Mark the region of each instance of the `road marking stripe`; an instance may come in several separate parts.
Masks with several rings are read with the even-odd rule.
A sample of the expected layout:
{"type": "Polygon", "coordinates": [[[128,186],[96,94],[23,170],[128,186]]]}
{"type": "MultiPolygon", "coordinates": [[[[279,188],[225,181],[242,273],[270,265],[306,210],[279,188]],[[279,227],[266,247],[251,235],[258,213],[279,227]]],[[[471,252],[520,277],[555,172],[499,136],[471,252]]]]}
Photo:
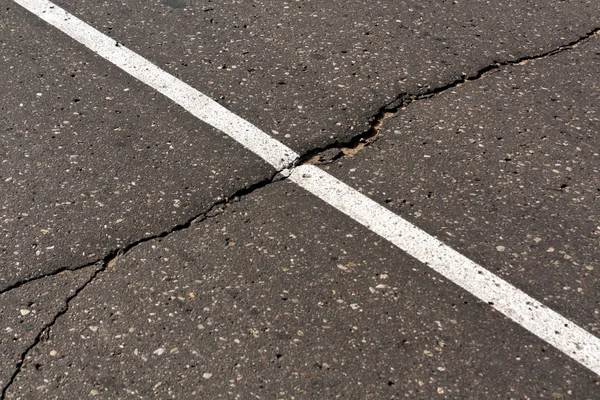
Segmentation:
{"type": "Polygon", "coordinates": [[[158,67],[136,53],[121,45],[117,45],[117,42],[49,1],[41,0],[15,0],[15,2],[68,35],[137,79],[161,93],[182,107],[196,117],[228,135],[248,149],[261,157],[276,169],[281,170],[289,167],[298,157],[297,153],[265,133],[247,121],[236,115],[202,93],[158,67]]]}
{"type": "Polygon", "coordinates": [[[335,208],[389,241],[402,250],[477,297],[539,337],[595,372],[600,375],[600,340],[575,324],[451,248],[440,241],[319,168],[312,165],[303,165],[293,169],[289,179],[335,208]]]}
{"type": "MultiPolygon", "coordinates": [[[[377,203],[317,167],[310,165],[302,165],[292,169],[290,179],[300,186],[392,243],[483,301],[600,376],[600,339],[586,331],[510,284],[377,203]]],[[[112,63],[177,103],[199,119],[225,133],[262,158],[277,170],[291,168],[298,159],[298,154],[240,117],[232,113],[192,87],[171,75],[122,45],[117,46],[115,41],[47,0],[13,0],[18,4],[73,38],[112,63]]]]}

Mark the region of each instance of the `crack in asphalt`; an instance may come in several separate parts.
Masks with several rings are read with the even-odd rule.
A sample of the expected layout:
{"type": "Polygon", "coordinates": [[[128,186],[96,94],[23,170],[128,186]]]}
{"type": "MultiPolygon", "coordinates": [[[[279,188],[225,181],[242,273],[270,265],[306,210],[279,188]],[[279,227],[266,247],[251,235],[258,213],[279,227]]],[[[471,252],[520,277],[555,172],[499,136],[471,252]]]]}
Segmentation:
{"type": "MultiPolygon", "coordinates": [[[[231,197],[223,199],[215,203],[206,211],[183,223],[177,225],[173,228],[155,235],[143,238],[132,243],[125,247],[113,250],[106,255],[102,260],[102,265],[79,287],[75,291],[72,295],[68,296],[63,307],[56,314],[51,321],[44,325],[32,343],[23,351],[11,377],[2,389],[0,393],[0,399],[5,400],[7,392],[14,382],[21,371],[27,357],[32,350],[39,344],[49,338],[51,329],[56,323],[60,317],[68,312],[70,303],[81,292],[99,275],[115,265],[119,258],[123,257],[129,252],[141,244],[166,237],[178,231],[185,230],[193,225],[222,214],[231,203],[240,201],[244,197],[272,183],[283,179],[283,176],[277,172],[269,178],[260,181],[245,188],[236,191],[231,197]]],[[[56,275],[67,270],[73,271],[92,267],[98,263],[98,261],[75,268],[64,268],[58,271],[35,278],[30,279],[19,285],[14,285],[14,288],[33,281],[56,275]]]]}
{"type": "MultiPolygon", "coordinates": [[[[5,386],[2,389],[0,395],[0,399],[4,400],[8,390],[12,385],[20,372],[27,356],[31,351],[49,335],[49,332],[53,325],[57,322],[58,318],[66,313],[69,308],[69,304],[99,273],[107,268],[108,262],[105,261],[102,266],[95,271],[86,282],[83,283],[80,287],[76,289],[74,293],[67,298],[64,305],[52,319],[52,320],[44,325],[34,340],[32,344],[27,347],[22,353],[19,360],[16,365],[15,370],[5,386]]],[[[109,255],[108,254],[107,259],[113,255],[109,255]]]]}
{"type": "Polygon", "coordinates": [[[588,41],[600,33],[600,28],[595,28],[572,42],[560,46],[551,50],[531,56],[527,56],[501,61],[494,61],[490,64],[469,75],[464,75],[447,84],[429,89],[413,94],[404,92],[397,95],[394,99],[383,106],[369,119],[369,127],[362,133],[341,141],[337,140],[329,144],[308,151],[298,159],[294,166],[305,164],[327,164],[344,157],[352,157],[365,147],[378,140],[381,128],[385,120],[393,116],[413,102],[433,97],[469,82],[476,81],[496,72],[505,67],[513,65],[521,65],[531,61],[547,58],[566,51],[571,50],[588,41]]]}
{"type": "Polygon", "coordinates": [[[172,233],[189,228],[192,224],[204,220],[206,216],[210,216],[212,212],[220,206],[225,205],[249,194],[254,191],[263,187],[282,178],[280,171],[276,171],[269,177],[243,188],[237,190],[229,196],[226,196],[211,205],[208,209],[169,229],[153,235],[143,237],[124,246],[111,250],[102,258],[96,258],[88,263],[76,266],[64,267],[42,275],[20,280],[0,290],[0,294],[3,294],[32,282],[54,276],[66,271],[75,271],[92,266],[112,255],[114,256],[119,252],[127,252],[137,245],[153,240],[165,237],[172,233]]]}
{"type": "Polygon", "coordinates": [[[482,68],[471,75],[465,75],[445,85],[430,89],[415,95],[408,95],[409,99],[406,101],[397,98],[395,101],[400,103],[397,105],[391,103],[396,111],[414,101],[433,97],[453,88],[458,87],[468,82],[476,81],[485,77],[490,74],[494,73],[506,66],[521,65],[531,61],[548,58],[563,52],[571,50],[588,41],[600,33],[600,27],[592,30],[575,40],[571,42],[548,51],[531,56],[525,56],[503,61],[495,61],[491,64],[482,68]]]}
{"type": "Polygon", "coordinates": [[[382,127],[385,120],[395,115],[413,102],[434,97],[466,83],[479,80],[507,66],[524,64],[530,61],[547,58],[575,48],[589,40],[600,33],[600,28],[596,28],[576,40],[546,52],[531,56],[526,56],[504,61],[496,61],[470,75],[465,75],[445,85],[429,89],[416,94],[400,93],[390,102],[381,107],[369,120],[369,128],[362,133],[341,141],[336,141],[327,145],[309,150],[295,160],[284,175],[284,170],[276,171],[269,177],[236,191],[230,197],[225,197],[211,205],[208,209],[182,223],[176,225],[171,229],[135,241],[124,247],[110,251],[104,258],[72,268],[66,267],[40,276],[22,280],[0,291],[0,295],[28,283],[56,275],[67,270],[73,271],[94,266],[102,259],[102,265],[73,294],[66,299],[64,307],[55,315],[53,319],[42,328],[34,341],[22,354],[13,374],[0,393],[0,400],[4,400],[7,392],[18,376],[29,353],[40,343],[48,338],[51,330],[61,316],[68,312],[70,302],[93,281],[99,275],[115,264],[117,260],[141,244],[168,236],[175,232],[187,229],[195,224],[222,214],[231,203],[240,201],[244,197],[275,182],[286,180],[293,168],[306,164],[326,164],[345,157],[353,157],[365,147],[377,141],[382,127]]]}

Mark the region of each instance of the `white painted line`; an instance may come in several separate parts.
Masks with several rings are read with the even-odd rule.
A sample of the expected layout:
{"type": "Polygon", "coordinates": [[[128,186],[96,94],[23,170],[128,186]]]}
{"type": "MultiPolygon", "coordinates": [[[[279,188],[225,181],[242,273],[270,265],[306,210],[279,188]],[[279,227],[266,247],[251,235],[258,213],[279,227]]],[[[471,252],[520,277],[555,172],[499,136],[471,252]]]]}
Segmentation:
{"type": "MultiPolygon", "coordinates": [[[[290,177],[292,181],[389,241],[407,253],[463,288],[536,335],[600,376],[600,339],[545,306],[510,284],[457,252],[430,235],[315,166],[304,165],[292,169],[290,177]]],[[[14,0],[14,1],[116,65],[177,103],[201,120],[224,132],[279,170],[290,167],[299,158],[295,152],[244,120],[230,112],[195,89],[167,73],[140,56],[122,46],[116,46],[115,41],[46,0],[14,0]]]]}
{"type": "Polygon", "coordinates": [[[600,376],[600,339],[586,331],[510,284],[459,253],[427,233],[320,169],[312,165],[302,165],[294,169],[289,179],[324,201],[381,236],[426,265],[499,311],[531,332],[582,364],[600,376]]]}
{"type": "Polygon", "coordinates": [[[49,1],[43,0],[15,0],[15,2],[68,35],[137,79],[146,84],[175,102],[196,117],[228,135],[248,149],[261,157],[276,169],[281,170],[289,167],[298,158],[298,154],[245,120],[231,112],[197,90],[158,67],[134,52],[121,45],[117,45],[117,42],[49,1]]]}

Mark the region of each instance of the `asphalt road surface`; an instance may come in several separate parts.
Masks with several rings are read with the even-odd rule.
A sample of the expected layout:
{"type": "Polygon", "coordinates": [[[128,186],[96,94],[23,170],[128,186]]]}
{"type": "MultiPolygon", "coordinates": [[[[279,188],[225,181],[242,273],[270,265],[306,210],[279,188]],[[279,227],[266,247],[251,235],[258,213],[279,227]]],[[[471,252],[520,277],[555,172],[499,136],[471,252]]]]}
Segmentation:
{"type": "Polygon", "coordinates": [[[600,3],[595,0],[547,1],[213,1],[209,0],[93,1],[0,0],[0,382],[2,399],[145,399],[149,398],[370,399],[414,398],[425,399],[600,399],[600,3]]]}

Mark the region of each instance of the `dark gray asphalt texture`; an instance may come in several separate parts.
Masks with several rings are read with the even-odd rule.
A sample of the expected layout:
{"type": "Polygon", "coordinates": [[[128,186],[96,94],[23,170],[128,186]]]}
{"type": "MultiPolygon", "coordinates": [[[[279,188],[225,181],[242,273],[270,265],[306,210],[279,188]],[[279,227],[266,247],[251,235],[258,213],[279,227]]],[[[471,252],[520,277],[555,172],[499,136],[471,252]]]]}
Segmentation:
{"type": "MultiPolygon", "coordinates": [[[[600,377],[361,226],[285,180],[258,157],[9,0],[0,0],[0,311],[1,399],[275,398],[279,399],[370,398],[468,399],[600,398],[600,377]]],[[[81,0],[56,3],[212,98],[282,142],[331,173],[596,335],[600,326],[600,36],[600,1],[542,1],[277,1],[81,0]],[[349,148],[322,149],[342,142],[349,148]]]]}

